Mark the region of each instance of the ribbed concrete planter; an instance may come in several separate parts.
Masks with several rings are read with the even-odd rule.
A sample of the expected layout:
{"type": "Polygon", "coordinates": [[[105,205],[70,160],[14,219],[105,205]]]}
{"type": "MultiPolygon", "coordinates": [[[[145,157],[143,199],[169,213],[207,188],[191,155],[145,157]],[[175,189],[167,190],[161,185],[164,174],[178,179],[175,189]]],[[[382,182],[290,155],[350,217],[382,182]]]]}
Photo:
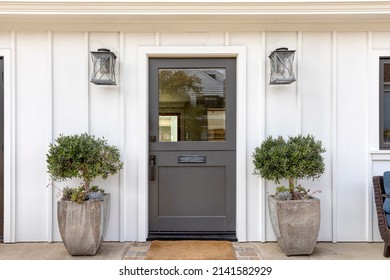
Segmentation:
{"type": "Polygon", "coordinates": [[[104,236],[107,230],[110,207],[110,194],[105,194],[104,201],[87,201],[83,204],[79,204],[69,201],[58,201],[58,221],[60,233],[65,246],[70,255],[95,255],[99,249],[103,241],[104,236]]]}
{"type": "Polygon", "coordinates": [[[268,196],[268,201],[271,220],[277,239],[278,244],[283,252],[288,256],[293,255],[308,255],[312,253],[317,242],[320,225],[320,199],[314,198],[303,200],[278,200],[271,196],[268,196]]]}

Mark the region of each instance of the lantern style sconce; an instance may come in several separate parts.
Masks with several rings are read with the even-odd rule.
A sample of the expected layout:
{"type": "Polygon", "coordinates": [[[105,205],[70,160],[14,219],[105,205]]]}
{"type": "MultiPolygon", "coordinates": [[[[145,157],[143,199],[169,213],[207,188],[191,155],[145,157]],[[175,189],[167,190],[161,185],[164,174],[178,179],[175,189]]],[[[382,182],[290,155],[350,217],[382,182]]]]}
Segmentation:
{"type": "Polygon", "coordinates": [[[98,49],[98,51],[91,51],[91,55],[93,67],[91,82],[98,85],[116,85],[115,68],[116,59],[116,55],[107,49],[98,49]]]}
{"type": "Polygon", "coordinates": [[[288,48],[279,48],[274,50],[269,57],[271,62],[270,84],[289,84],[296,81],[293,71],[293,64],[294,60],[295,50],[288,50],[288,48]]]}

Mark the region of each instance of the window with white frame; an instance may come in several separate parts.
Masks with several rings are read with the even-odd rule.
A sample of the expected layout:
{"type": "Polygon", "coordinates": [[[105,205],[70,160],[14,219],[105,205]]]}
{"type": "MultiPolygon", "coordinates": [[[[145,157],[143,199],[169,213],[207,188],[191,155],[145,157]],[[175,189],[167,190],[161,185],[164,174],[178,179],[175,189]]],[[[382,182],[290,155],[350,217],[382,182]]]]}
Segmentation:
{"type": "Polygon", "coordinates": [[[380,141],[379,145],[381,149],[390,149],[390,56],[385,58],[380,58],[379,81],[379,97],[380,105],[379,109],[380,115],[379,142],[380,141]]]}

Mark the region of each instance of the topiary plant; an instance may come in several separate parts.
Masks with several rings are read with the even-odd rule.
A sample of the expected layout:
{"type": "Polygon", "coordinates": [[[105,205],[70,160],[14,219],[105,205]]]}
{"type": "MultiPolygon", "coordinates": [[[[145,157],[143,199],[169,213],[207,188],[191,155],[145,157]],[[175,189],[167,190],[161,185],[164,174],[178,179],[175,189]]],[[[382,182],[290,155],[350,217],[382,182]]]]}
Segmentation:
{"type": "MultiPolygon", "coordinates": [[[[63,200],[71,200],[80,203],[87,199],[91,189],[90,185],[91,181],[97,177],[101,177],[105,179],[110,175],[116,174],[124,166],[120,158],[120,153],[118,148],[107,144],[107,142],[104,138],[100,138],[84,133],[85,134],[67,136],[61,135],[55,140],[55,143],[50,143],[47,155],[47,164],[48,172],[54,181],[64,181],[68,179],[77,178],[82,179],[81,186],[76,188],[65,188],[63,192],[63,200]]],[[[94,186],[92,189],[102,192],[104,191],[94,186]]]]}
{"type": "Polygon", "coordinates": [[[261,147],[256,147],[253,154],[254,174],[260,176],[265,179],[279,184],[282,179],[288,180],[288,187],[281,186],[277,188],[276,193],[277,198],[284,199],[302,199],[307,197],[310,190],[306,189],[300,185],[296,186],[296,179],[318,179],[324,173],[325,169],[324,160],[321,154],[327,151],[322,146],[321,141],[316,141],[313,135],[302,136],[304,135],[291,136],[286,140],[281,136],[274,138],[270,136],[262,142],[261,147]]]}

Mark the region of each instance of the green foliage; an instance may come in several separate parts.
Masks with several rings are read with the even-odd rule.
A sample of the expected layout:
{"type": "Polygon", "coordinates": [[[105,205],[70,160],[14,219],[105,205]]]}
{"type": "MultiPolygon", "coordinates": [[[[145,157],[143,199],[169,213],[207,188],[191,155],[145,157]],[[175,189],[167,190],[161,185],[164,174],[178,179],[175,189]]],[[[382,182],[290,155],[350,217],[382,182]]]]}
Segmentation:
{"type": "Polygon", "coordinates": [[[65,187],[62,191],[62,200],[69,201],[70,201],[73,193],[75,189],[76,188],[65,187]]]}
{"type": "Polygon", "coordinates": [[[84,202],[86,199],[86,192],[82,186],[78,187],[65,187],[63,190],[62,200],[68,201],[72,201],[80,204],[84,202]]]}
{"type": "Polygon", "coordinates": [[[200,86],[201,82],[200,78],[195,75],[189,75],[184,71],[170,70],[165,70],[160,72],[160,78],[159,76],[160,84],[160,94],[163,95],[175,96],[178,97],[179,95],[188,96],[188,92],[196,93],[197,95],[202,93],[202,87],[200,86]]]}
{"type": "Polygon", "coordinates": [[[70,200],[77,203],[81,204],[82,203],[86,200],[86,192],[83,187],[79,187],[77,188],[73,188],[72,194],[70,200]]]}
{"type": "MultiPolygon", "coordinates": [[[[97,177],[101,177],[105,179],[110,175],[116,174],[123,166],[120,157],[119,149],[117,147],[108,145],[104,138],[97,138],[86,133],[83,134],[66,136],[60,135],[55,141],[55,143],[50,143],[47,155],[47,164],[48,172],[54,181],[62,181],[73,178],[78,178],[82,179],[82,188],[86,194],[90,191],[90,182],[97,177]]],[[[81,191],[76,195],[74,190],[65,190],[64,195],[73,197],[73,199],[80,201],[82,196],[81,191]]]]}
{"type": "Polygon", "coordinates": [[[106,191],[98,186],[94,185],[95,186],[91,186],[90,189],[91,192],[99,192],[103,194],[106,193],[104,192],[106,191]]]}
{"type": "Polygon", "coordinates": [[[289,188],[288,188],[284,186],[279,186],[277,187],[276,188],[276,192],[278,193],[285,192],[289,192],[289,188]]]}
{"type": "Polygon", "coordinates": [[[326,151],[322,146],[321,141],[317,141],[312,135],[303,136],[302,134],[294,137],[290,136],[287,140],[280,136],[275,138],[270,136],[262,143],[260,147],[256,147],[253,154],[254,174],[260,176],[265,179],[279,184],[281,179],[287,179],[290,187],[278,190],[279,192],[288,190],[291,193],[292,199],[301,199],[307,197],[308,191],[300,185],[296,187],[294,182],[298,179],[318,179],[324,173],[325,169],[324,160],[321,154],[326,151]]]}
{"type": "Polygon", "coordinates": [[[287,174],[288,158],[288,153],[286,141],[280,136],[276,138],[269,136],[261,145],[260,147],[256,147],[253,156],[253,162],[255,167],[254,172],[255,175],[259,175],[267,180],[273,181],[279,184],[281,179],[288,178],[287,174]]]}

